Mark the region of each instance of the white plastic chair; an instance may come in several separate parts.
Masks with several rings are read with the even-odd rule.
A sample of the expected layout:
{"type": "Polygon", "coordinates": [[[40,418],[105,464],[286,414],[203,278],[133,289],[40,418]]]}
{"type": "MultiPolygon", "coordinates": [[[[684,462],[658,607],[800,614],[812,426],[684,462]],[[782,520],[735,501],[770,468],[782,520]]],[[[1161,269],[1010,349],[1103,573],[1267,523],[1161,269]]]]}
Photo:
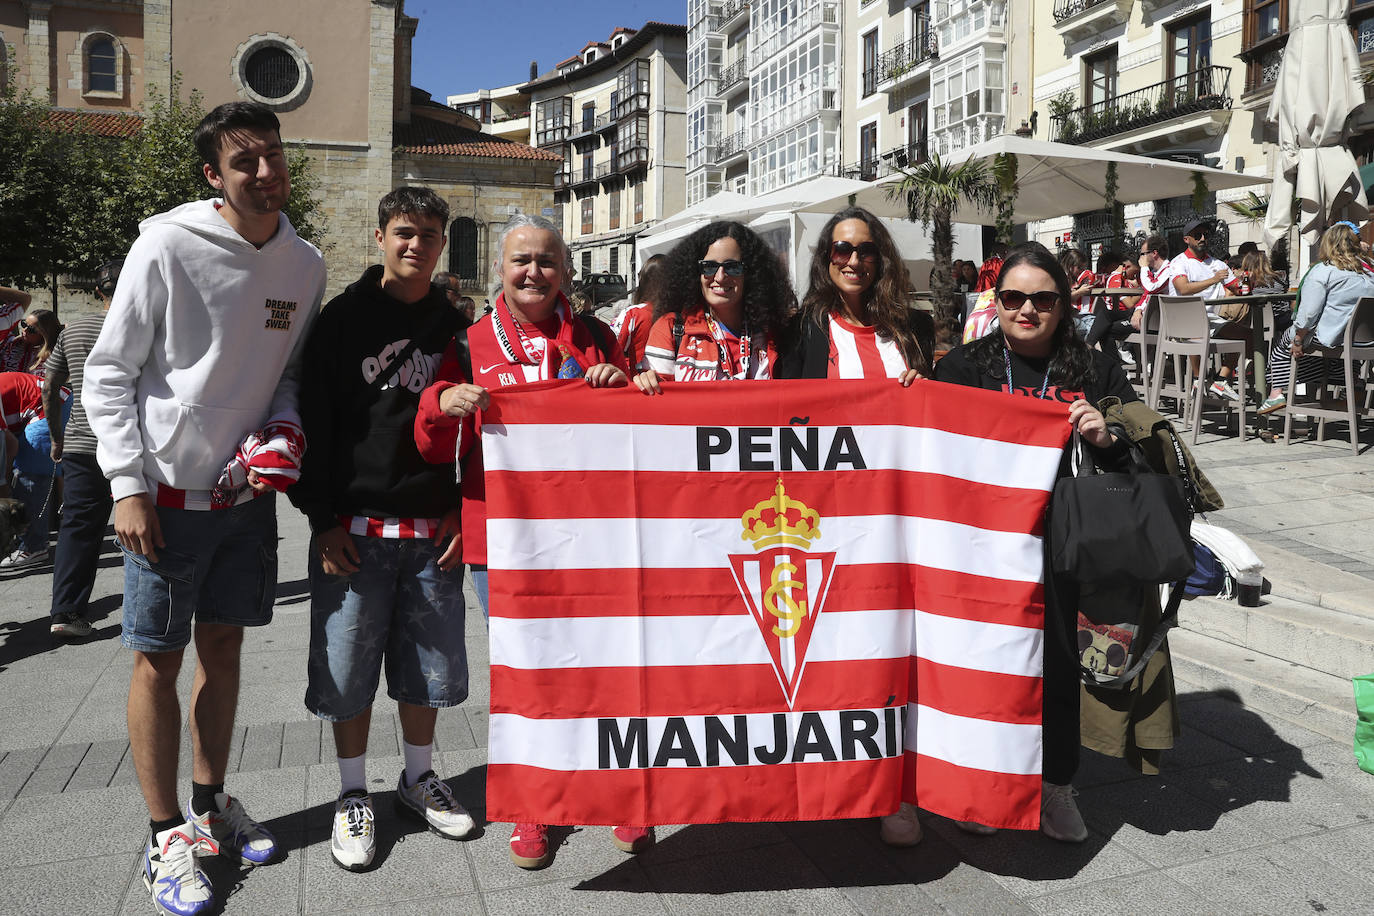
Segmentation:
{"type": "Polygon", "coordinates": [[[1285,408],[1284,438],[1287,445],[1292,443],[1291,431],[1294,414],[1303,415],[1318,419],[1317,441],[1324,441],[1326,419],[1347,420],[1352,453],[1359,455],[1359,437],[1358,418],[1371,414],[1368,393],[1363,403],[1357,405],[1355,383],[1357,376],[1355,363],[1359,362],[1363,371],[1374,358],[1374,298],[1367,297],[1360,300],[1347,326],[1340,346],[1328,348],[1313,346],[1310,353],[1342,360],[1343,378],[1334,384],[1343,384],[1345,392],[1344,406],[1327,398],[1328,383],[1317,385],[1311,400],[1298,402],[1296,395],[1298,356],[1290,356],[1290,379],[1285,408]]]}
{"type": "Polygon", "coordinates": [[[1158,298],[1160,314],[1160,330],[1152,374],[1154,378],[1153,397],[1147,400],[1157,408],[1160,397],[1174,397],[1180,404],[1179,414],[1186,419],[1191,415],[1191,444],[1196,443],[1204,402],[1220,403],[1238,412],[1240,441],[1245,441],[1247,431],[1245,367],[1248,345],[1244,340],[1214,339],[1204,302],[1200,297],[1162,297],[1158,298]],[[1239,368],[1235,377],[1239,399],[1235,402],[1209,395],[1206,389],[1207,367],[1213,357],[1230,353],[1238,354],[1239,368]],[[1166,382],[1164,370],[1170,356],[1174,364],[1173,383],[1166,382]],[[1202,370],[1193,379],[1189,357],[1199,357],[1202,370]]]}

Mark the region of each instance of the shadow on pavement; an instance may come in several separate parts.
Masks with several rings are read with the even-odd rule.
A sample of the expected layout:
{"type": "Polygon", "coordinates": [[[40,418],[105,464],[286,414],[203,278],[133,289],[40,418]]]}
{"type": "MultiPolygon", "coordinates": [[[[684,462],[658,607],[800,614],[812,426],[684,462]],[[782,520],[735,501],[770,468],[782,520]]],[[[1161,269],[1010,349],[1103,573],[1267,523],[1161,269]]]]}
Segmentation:
{"type": "MultiPolygon", "coordinates": [[[[6,670],[11,664],[26,658],[54,650],[64,643],[53,638],[49,630],[51,619],[47,614],[31,620],[0,622],[0,671],[6,670]]],[[[68,641],[77,645],[120,637],[121,625],[117,618],[112,625],[102,626],[98,625],[122,606],[122,596],[115,595],[93,600],[88,606],[87,618],[96,628],[89,637],[68,641]]]]}

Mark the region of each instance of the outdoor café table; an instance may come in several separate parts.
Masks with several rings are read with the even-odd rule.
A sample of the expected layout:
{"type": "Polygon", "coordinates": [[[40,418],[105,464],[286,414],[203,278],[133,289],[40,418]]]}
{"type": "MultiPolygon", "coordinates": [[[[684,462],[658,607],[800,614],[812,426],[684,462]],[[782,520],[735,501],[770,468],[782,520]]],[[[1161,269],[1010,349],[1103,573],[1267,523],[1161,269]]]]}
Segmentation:
{"type": "Polygon", "coordinates": [[[1267,394],[1266,383],[1266,374],[1268,345],[1273,342],[1265,339],[1263,309],[1270,303],[1278,301],[1291,302],[1296,300],[1296,291],[1277,293],[1259,293],[1226,297],[1225,301],[1235,303],[1247,303],[1251,305],[1249,316],[1252,334],[1252,362],[1255,380],[1254,389],[1262,397],[1267,394]]]}

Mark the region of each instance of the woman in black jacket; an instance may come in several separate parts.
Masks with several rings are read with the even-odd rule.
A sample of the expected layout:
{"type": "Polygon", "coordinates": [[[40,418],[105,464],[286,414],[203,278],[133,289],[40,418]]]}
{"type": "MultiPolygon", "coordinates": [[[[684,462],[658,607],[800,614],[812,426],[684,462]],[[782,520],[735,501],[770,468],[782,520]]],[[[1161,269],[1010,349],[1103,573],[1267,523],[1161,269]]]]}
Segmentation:
{"type": "Polygon", "coordinates": [[[930,315],[912,309],[907,305],[908,273],[891,237],[881,221],[863,208],[849,208],[834,215],[821,230],[810,267],[810,288],[787,330],[775,378],[898,378],[904,386],[929,374],[934,332],[930,315]]]}
{"type": "MultiPolygon", "coordinates": [[[[1117,441],[1094,404],[1110,394],[1125,402],[1139,400],[1116,361],[1086,345],[1073,322],[1070,280],[1056,259],[1041,245],[1031,243],[1014,248],[1005,261],[996,282],[998,325],[984,337],[954,349],[935,366],[934,378],[938,381],[1069,403],[1069,420],[1089,448],[1098,466],[1115,464],[1125,453],[1125,443],[1117,441]]],[[[1078,601],[1077,587],[1070,581],[1047,574],[1045,603],[1042,832],[1065,842],[1083,842],[1088,833],[1073,798],[1072,780],[1079,762],[1079,662],[1073,651],[1078,601]]],[[[978,833],[992,832],[982,825],[960,824],[964,829],[978,833]]]]}

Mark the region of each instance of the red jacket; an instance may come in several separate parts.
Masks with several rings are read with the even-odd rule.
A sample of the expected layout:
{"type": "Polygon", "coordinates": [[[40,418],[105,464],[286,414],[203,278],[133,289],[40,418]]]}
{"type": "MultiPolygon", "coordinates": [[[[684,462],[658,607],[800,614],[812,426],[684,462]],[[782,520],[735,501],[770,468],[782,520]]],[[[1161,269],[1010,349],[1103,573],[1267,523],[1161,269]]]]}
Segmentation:
{"type": "MultiPolygon", "coordinates": [[[[415,440],[421,455],[431,462],[442,463],[459,459],[461,471],[463,558],[470,566],[487,564],[485,493],[482,456],[480,445],[481,420],[480,413],[463,420],[444,414],[440,406],[440,395],[455,384],[471,382],[489,390],[549,379],[545,365],[532,365],[510,360],[498,341],[492,315],[486,315],[466,331],[473,379],[466,378],[459,363],[455,344],[449,344],[437,374],[437,381],[423,392],[414,425],[415,440]]],[[[583,320],[574,319],[573,347],[586,356],[580,361],[585,368],[606,361],[629,373],[629,368],[611,330],[606,327],[605,336],[611,352],[602,352],[583,320]]]]}

